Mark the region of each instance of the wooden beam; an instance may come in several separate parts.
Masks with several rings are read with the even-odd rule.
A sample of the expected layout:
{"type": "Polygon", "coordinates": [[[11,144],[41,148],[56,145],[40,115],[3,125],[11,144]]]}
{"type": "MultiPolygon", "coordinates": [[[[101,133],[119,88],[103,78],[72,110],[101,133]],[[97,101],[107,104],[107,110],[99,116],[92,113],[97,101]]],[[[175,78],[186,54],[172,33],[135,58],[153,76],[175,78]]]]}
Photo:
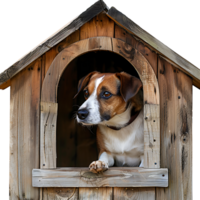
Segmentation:
{"type": "Polygon", "coordinates": [[[122,167],[113,167],[101,174],[95,174],[89,171],[88,168],[68,168],[46,169],[33,169],[32,174],[32,186],[35,187],[168,187],[168,169],[146,169],[142,168],[122,167]]]}
{"type": "MultiPolygon", "coordinates": [[[[168,47],[144,30],[139,26],[132,21],[122,13],[112,6],[107,13],[108,17],[109,17],[115,21],[115,23],[122,27],[130,33],[133,34],[155,49],[155,51],[167,58],[178,65],[181,69],[183,71],[194,79],[196,83],[200,83],[200,69],[199,69],[188,61],[186,60],[168,47]]],[[[194,85],[198,87],[200,85],[198,84],[194,85]]]]}
{"type": "Polygon", "coordinates": [[[66,25],[60,30],[44,42],[38,46],[18,61],[2,73],[0,75],[0,90],[2,84],[10,79],[23,69],[28,65],[38,58],[43,54],[49,50],[51,48],[60,42],[78,29],[87,22],[103,11],[108,9],[107,5],[101,0],[99,0],[95,3],[84,12],[72,21],[66,25]]]}

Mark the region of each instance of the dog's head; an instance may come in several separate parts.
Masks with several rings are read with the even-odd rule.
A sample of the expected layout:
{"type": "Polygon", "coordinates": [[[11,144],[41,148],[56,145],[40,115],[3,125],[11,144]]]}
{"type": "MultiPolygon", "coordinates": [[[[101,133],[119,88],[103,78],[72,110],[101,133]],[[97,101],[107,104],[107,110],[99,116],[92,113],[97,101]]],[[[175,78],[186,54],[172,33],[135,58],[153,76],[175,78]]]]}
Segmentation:
{"type": "Polygon", "coordinates": [[[103,123],[110,120],[117,115],[124,113],[128,106],[130,101],[134,104],[135,111],[140,110],[142,106],[141,97],[140,98],[142,91],[140,90],[142,87],[142,83],[139,79],[128,74],[124,72],[118,73],[106,73],[92,72],[84,77],[79,81],[78,88],[78,92],[75,97],[79,94],[82,89],[84,92],[84,96],[86,101],[82,104],[77,112],[76,118],[78,122],[87,125],[98,124],[103,123]]]}

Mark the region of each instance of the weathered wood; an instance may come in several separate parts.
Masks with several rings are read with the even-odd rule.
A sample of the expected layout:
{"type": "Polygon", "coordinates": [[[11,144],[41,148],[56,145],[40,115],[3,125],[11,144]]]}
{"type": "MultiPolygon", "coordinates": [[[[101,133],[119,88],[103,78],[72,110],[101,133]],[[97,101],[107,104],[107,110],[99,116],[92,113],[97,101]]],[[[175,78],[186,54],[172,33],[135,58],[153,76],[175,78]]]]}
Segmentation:
{"type": "Polygon", "coordinates": [[[3,83],[0,87],[0,89],[4,90],[5,89],[9,87],[10,85],[11,87],[11,83],[10,78],[9,80],[3,83]]]}
{"type": "Polygon", "coordinates": [[[80,28],[80,40],[81,40],[93,37],[101,36],[114,37],[114,21],[107,17],[108,16],[104,13],[106,12],[103,12],[101,13],[85,24],[81,27],[80,28]]]}
{"type": "Polygon", "coordinates": [[[148,33],[136,24],[123,14],[115,8],[111,7],[108,12],[107,15],[112,19],[120,26],[124,28],[130,33],[135,35],[142,40],[148,44],[152,47],[158,52],[162,55],[166,57],[175,63],[179,66],[180,66],[180,69],[193,78],[196,82],[200,83],[200,70],[192,64],[183,58],[165,45],[161,42],[148,33]]]}
{"type": "MultiPolygon", "coordinates": [[[[7,139],[7,188],[10,187],[9,184],[9,178],[10,180],[9,175],[9,162],[8,162],[10,158],[10,140],[7,139]]],[[[8,88],[8,134],[10,131],[12,123],[10,113],[11,115],[11,110],[10,103],[11,99],[10,98],[10,88],[8,88]]]]}
{"type": "Polygon", "coordinates": [[[10,99],[10,146],[9,165],[10,163],[9,169],[10,167],[9,176],[9,195],[11,200],[18,200],[19,192],[18,187],[19,189],[18,176],[18,116],[18,110],[19,94],[18,89],[19,91],[19,82],[20,84],[19,76],[20,76],[22,72],[16,77],[16,79],[11,82],[10,99]]]}
{"type": "Polygon", "coordinates": [[[105,188],[80,188],[79,191],[79,200],[84,200],[88,199],[93,200],[112,200],[112,195],[113,197],[112,193],[112,191],[113,193],[112,188],[105,188]]]}
{"type": "Polygon", "coordinates": [[[192,79],[180,71],[173,67],[170,63],[163,59],[159,57],[158,64],[158,79],[160,88],[161,98],[161,109],[160,107],[161,118],[161,167],[167,167],[169,170],[169,187],[164,189],[158,188],[156,190],[156,198],[158,199],[169,200],[167,199],[175,200],[179,199],[190,200],[192,199],[192,79]]]}
{"type": "Polygon", "coordinates": [[[149,169],[139,168],[121,167],[123,168],[117,167],[112,167],[107,171],[101,174],[95,174],[89,171],[88,168],[68,168],[46,169],[33,169],[32,174],[32,183],[33,187],[168,187],[168,169],[149,169]]]}
{"type": "Polygon", "coordinates": [[[57,103],[41,102],[41,113],[40,135],[40,168],[56,168],[56,132],[57,118],[57,114],[58,104],[57,103]]]}
{"type": "Polygon", "coordinates": [[[116,24],[115,25],[115,38],[123,40],[123,41],[132,46],[140,52],[148,61],[152,67],[156,76],[157,76],[157,56],[156,52],[151,49],[150,49],[149,45],[146,44],[140,40],[129,33],[127,31],[116,24]]]}
{"type": "Polygon", "coordinates": [[[114,188],[113,194],[114,200],[155,200],[155,188],[114,188]]]}
{"type": "Polygon", "coordinates": [[[113,52],[115,52],[121,55],[126,59],[134,66],[138,73],[143,84],[144,97],[143,97],[145,105],[146,104],[159,104],[159,89],[157,79],[155,74],[151,66],[144,56],[138,51],[131,46],[124,42],[118,39],[112,38],[113,50],[113,52]]]}
{"type": "Polygon", "coordinates": [[[32,177],[31,173],[33,168],[39,168],[39,113],[40,91],[40,87],[41,75],[40,70],[37,69],[41,67],[41,61],[37,60],[29,69],[24,70],[17,75],[14,79],[11,79],[11,114],[10,145],[10,199],[39,199],[39,189],[33,188],[31,183],[32,181],[32,177]]]}
{"type": "Polygon", "coordinates": [[[101,50],[112,51],[111,40],[111,38],[107,37],[99,37],[95,38],[92,38],[84,40],[82,40],[66,48],[57,55],[50,67],[47,73],[47,76],[45,77],[42,89],[42,98],[41,96],[42,101],[47,102],[57,102],[57,87],[61,76],[64,70],[69,63],[75,58],[80,55],[89,51],[101,50]],[[50,91],[49,88],[53,88],[50,91]]]}
{"type": "Polygon", "coordinates": [[[144,155],[144,167],[147,168],[160,168],[160,105],[156,105],[146,104],[144,106],[144,150],[145,148],[144,155]]]}
{"type": "MultiPolygon", "coordinates": [[[[116,24],[115,25],[115,38],[123,40],[123,41],[132,46],[140,52],[148,61],[153,69],[156,76],[157,76],[157,54],[149,48],[149,46],[145,44],[136,38],[132,35],[127,32],[127,31],[116,24]]],[[[126,196],[127,200],[129,196],[131,200],[132,199],[136,198],[143,199],[147,199],[146,196],[148,195],[148,198],[151,199],[155,199],[155,188],[149,188],[148,190],[148,194],[146,193],[147,192],[140,189],[137,190],[137,189],[128,190],[128,197],[127,194],[127,190],[126,190],[119,188],[114,188],[114,192],[115,198],[113,199],[117,198],[117,196],[125,198],[126,196]]],[[[148,145],[144,148],[146,148],[145,154],[145,158],[147,158],[149,146],[148,145]]],[[[146,143],[150,144],[149,143],[150,138],[146,138],[146,143]]],[[[145,160],[145,167],[148,167],[147,163],[145,160]]]]}
{"type": "Polygon", "coordinates": [[[70,200],[68,199],[72,200],[76,200],[79,199],[78,196],[78,189],[76,188],[43,188],[43,193],[42,200],[70,200]]]}
{"type": "Polygon", "coordinates": [[[103,11],[108,9],[107,5],[101,0],[99,0],[90,7],[76,18],[48,39],[22,58],[2,73],[0,75],[0,90],[2,84],[10,79],[23,69],[28,65],[50,49],[51,48],[63,40],[78,29],[87,22],[103,11]]]}

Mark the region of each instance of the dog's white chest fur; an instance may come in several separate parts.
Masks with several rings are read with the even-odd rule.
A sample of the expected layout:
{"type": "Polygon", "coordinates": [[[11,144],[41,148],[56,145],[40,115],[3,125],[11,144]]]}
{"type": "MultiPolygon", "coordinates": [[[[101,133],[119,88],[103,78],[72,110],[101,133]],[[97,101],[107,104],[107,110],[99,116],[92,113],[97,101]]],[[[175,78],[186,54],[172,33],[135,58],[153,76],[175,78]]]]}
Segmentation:
{"type": "Polygon", "coordinates": [[[141,111],[136,119],[129,125],[119,130],[114,130],[104,125],[98,124],[100,125],[98,125],[103,135],[103,141],[107,150],[110,152],[115,161],[115,165],[120,166],[139,166],[141,162],[141,157],[143,156],[144,152],[144,143],[143,122],[143,110],[141,110],[141,111]]]}

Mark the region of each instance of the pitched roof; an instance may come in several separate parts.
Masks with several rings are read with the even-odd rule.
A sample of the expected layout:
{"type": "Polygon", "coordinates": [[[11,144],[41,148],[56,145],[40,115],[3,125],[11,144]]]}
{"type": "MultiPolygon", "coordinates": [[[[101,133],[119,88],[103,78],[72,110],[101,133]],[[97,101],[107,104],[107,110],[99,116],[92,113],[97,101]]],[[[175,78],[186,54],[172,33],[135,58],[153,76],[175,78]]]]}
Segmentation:
{"type": "Polygon", "coordinates": [[[142,40],[146,43],[150,45],[154,50],[164,57],[170,61],[177,67],[193,78],[193,83],[196,87],[200,88],[200,70],[188,61],[183,58],[161,42],[148,33],[132,21],[122,13],[113,7],[109,9],[103,0],[99,0],[77,17],[60,30],[22,58],[10,67],[0,74],[0,89],[4,89],[10,85],[9,80],[13,77],[19,72],[50,49],[74,32],[86,23],[103,11],[106,11],[108,17],[115,21],[117,24],[129,32],[142,40]]]}

